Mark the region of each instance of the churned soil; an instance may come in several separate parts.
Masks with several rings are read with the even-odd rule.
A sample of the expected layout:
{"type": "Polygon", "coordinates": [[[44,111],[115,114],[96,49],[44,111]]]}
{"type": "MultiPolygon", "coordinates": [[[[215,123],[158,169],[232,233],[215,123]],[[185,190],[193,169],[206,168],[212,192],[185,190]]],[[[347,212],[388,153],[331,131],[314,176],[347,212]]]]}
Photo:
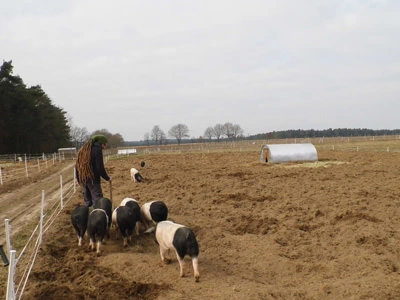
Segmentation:
{"type": "Polygon", "coordinates": [[[107,161],[106,168],[113,179],[112,186],[103,181],[104,196],[111,199],[115,208],[125,196],[134,198],[141,204],[154,200],[163,200],[169,208],[169,219],[188,226],[195,232],[200,248],[199,264],[201,280],[195,283],[190,259],[186,258],[186,277],[179,278],[179,266],[174,253],[170,252],[171,264],[161,263],[158,246],[154,240],[154,234],[140,234],[124,249],[121,239],[116,238],[115,229],[111,228],[111,237],[104,240],[99,258],[88,249],[88,236],[84,240],[83,246],[79,247],[70,219],[72,208],[84,202],[79,188],[45,236],[22,298],[29,299],[311,299],[400,299],[400,167],[400,153],[383,153],[318,151],[319,161],[276,164],[260,163],[258,151],[132,155],[125,158],[107,161]],[[135,166],[144,178],[143,182],[135,183],[131,180],[129,170],[135,166]],[[139,167],[142,160],[146,163],[144,168],[139,167]]]}

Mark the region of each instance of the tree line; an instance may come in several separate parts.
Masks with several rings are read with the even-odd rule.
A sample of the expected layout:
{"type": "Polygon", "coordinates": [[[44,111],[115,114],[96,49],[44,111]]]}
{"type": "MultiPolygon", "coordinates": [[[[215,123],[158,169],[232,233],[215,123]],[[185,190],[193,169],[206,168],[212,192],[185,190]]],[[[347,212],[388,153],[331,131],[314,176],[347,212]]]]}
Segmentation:
{"type": "Polygon", "coordinates": [[[296,130],[274,131],[266,133],[253,135],[246,138],[251,140],[270,139],[302,138],[335,137],[367,136],[400,135],[400,129],[389,130],[387,129],[381,129],[377,130],[362,128],[353,129],[347,128],[335,128],[337,129],[328,128],[330,129],[318,130],[311,129],[307,130],[302,130],[298,129],[296,130]]]}
{"type": "Polygon", "coordinates": [[[156,124],[150,132],[145,133],[143,141],[125,142],[123,138],[119,133],[113,134],[106,129],[102,129],[89,133],[85,127],[81,128],[73,124],[72,119],[63,109],[54,105],[48,96],[39,85],[27,87],[19,76],[13,75],[12,61],[3,61],[0,71],[0,153],[49,153],[56,152],[58,148],[69,147],[74,147],[78,149],[94,134],[104,134],[108,139],[110,148],[122,146],[139,145],[160,145],[169,143],[206,142],[232,141],[241,139],[254,140],[296,138],[335,137],[362,136],[399,135],[400,129],[391,130],[353,129],[344,128],[317,130],[312,129],[306,130],[295,130],[275,131],[253,135],[245,137],[240,125],[229,122],[214,125],[206,128],[203,135],[197,138],[189,138],[189,127],[185,124],[179,123],[171,127],[167,134],[156,124]]]}
{"type": "MultiPolygon", "coordinates": [[[[155,125],[150,132],[145,133],[143,142],[147,145],[156,144],[160,145],[172,142],[166,138],[169,137],[176,140],[176,144],[181,144],[185,139],[189,138],[189,127],[185,124],[180,123],[171,127],[168,132],[168,137],[165,133],[160,127],[159,125],[155,125]]],[[[214,138],[219,142],[224,136],[228,139],[233,140],[240,138],[243,138],[243,130],[240,125],[236,124],[232,124],[231,122],[226,122],[226,123],[208,127],[205,131],[203,137],[199,137],[196,141],[198,142],[202,142],[206,140],[210,141],[214,138]]],[[[193,138],[191,141],[193,142],[193,138]]]]}
{"type": "Polygon", "coordinates": [[[167,139],[167,136],[164,132],[158,125],[154,126],[151,132],[145,134],[144,141],[126,142],[127,145],[150,145],[174,143],[180,144],[190,142],[190,143],[213,142],[243,140],[253,140],[307,138],[330,137],[372,136],[395,135],[400,135],[400,129],[388,130],[390,129],[383,129],[377,130],[362,128],[353,129],[347,128],[342,128],[318,130],[311,129],[307,130],[300,130],[302,129],[293,130],[275,131],[246,136],[243,135],[243,131],[240,125],[227,122],[223,124],[217,124],[206,128],[203,136],[196,138],[192,138],[188,139],[189,135],[189,130],[186,124],[180,124],[174,125],[168,132],[168,136],[172,139],[167,139]]]}
{"type": "Polygon", "coordinates": [[[73,148],[80,149],[84,145],[86,141],[94,135],[102,134],[107,138],[108,142],[108,148],[114,148],[125,145],[125,142],[121,134],[118,133],[114,134],[110,133],[107,129],[96,130],[90,134],[86,128],[87,127],[82,127],[75,126],[71,120],[69,124],[70,128],[70,147],[75,147],[73,148]]]}
{"type": "Polygon", "coordinates": [[[25,85],[21,77],[12,75],[13,71],[12,61],[2,63],[0,71],[0,153],[30,153],[51,152],[69,141],[69,129],[67,125],[66,112],[62,109],[52,104],[51,100],[39,85],[28,87],[25,85]]]}
{"type": "Polygon", "coordinates": [[[110,145],[115,146],[123,145],[124,141],[120,134],[112,134],[105,129],[97,130],[93,133],[89,133],[86,128],[80,128],[72,124],[72,120],[63,109],[54,105],[49,97],[39,85],[28,87],[19,75],[13,75],[13,68],[12,61],[4,61],[0,68],[0,153],[8,154],[13,153],[52,153],[56,152],[58,148],[69,147],[74,147],[79,148],[94,134],[103,134],[108,138],[110,145]]]}
{"type": "MultiPolygon", "coordinates": [[[[91,133],[84,127],[79,127],[73,124],[72,119],[63,109],[54,105],[49,97],[39,85],[27,87],[20,76],[14,75],[12,61],[3,61],[0,72],[0,153],[49,153],[56,152],[58,148],[71,147],[78,149],[94,134],[102,134],[106,136],[111,148],[125,145],[125,141],[119,133],[113,134],[106,129],[97,130],[91,133]]],[[[231,139],[239,137],[243,132],[239,125],[227,122],[207,128],[204,134],[210,141],[214,136],[219,142],[223,135],[231,139]]],[[[152,130],[144,135],[144,144],[164,144],[170,142],[164,132],[159,126],[155,125],[152,130]]],[[[171,127],[167,135],[179,144],[189,137],[188,125],[180,123],[171,127]]]]}

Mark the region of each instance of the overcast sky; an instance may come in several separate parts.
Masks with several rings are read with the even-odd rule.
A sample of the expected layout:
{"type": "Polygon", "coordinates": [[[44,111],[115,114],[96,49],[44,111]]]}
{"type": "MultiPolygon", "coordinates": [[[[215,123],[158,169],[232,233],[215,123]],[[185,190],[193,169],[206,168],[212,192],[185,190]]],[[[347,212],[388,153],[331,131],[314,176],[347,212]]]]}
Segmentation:
{"type": "Polygon", "coordinates": [[[55,105],[63,109],[70,115],[75,126],[84,127],[90,132],[104,128],[113,134],[120,133],[126,141],[141,140],[156,124],[167,134],[171,126],[181,123],[188,125],[190,137],[201,137],[207,127],[228,122],[240,125],[246,135],[293,129],[362,128],[377,129],[399,129],[400,103],[400,0],[368,0],[211,0],[192,1],[148,0],[144,1],[124,0],[105,1],[101,0],[1,0],[0,21],[0,58],[4,61],[12,60],[15,75],[19,75],[27,86],[40,85],[55,105]]]}

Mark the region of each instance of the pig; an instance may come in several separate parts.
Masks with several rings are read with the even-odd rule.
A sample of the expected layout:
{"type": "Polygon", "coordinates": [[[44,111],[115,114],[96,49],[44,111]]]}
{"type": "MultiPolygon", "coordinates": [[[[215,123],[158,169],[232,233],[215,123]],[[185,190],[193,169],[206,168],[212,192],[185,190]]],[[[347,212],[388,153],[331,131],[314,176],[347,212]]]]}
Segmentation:
{"type": "Polygon", "coordinates": [[[134,182],[141,182],[143,181],[143,177],[142,176],[136,168],[131,168],[130,172],[131,178],[134,182]]]}
{"type": "Polygon", "coordinates": [[[137,202],[137,200],[133,198],[127,197],[126,197],[121,201],[120,206],[124,206],[129,202],[137,202]]]}
{"type": "Polygon", "coordinates": [[[108,222],[108,216],[105,210],[96,208],[89,214],[88,220],[88,224],[87,229],[90,240],[89,249],[95,250],[94,244],[96,244],[96,251],[98,257],[100,254],[100,247],[107,232],[109,220],[108,222]]]}
{"type": "Polygon", "coordinates": [[[71,222],[74,228],[78,238],[78,247],[82,246],[82,241],[85,233],[87,229],[89,212],[89,207],[84,205],[80,205],[80,206],[75,207],[71,214],[71,222]]]}
{"type": "Polygon", "coordinates": [[[119,230],[123,238],[123,246],[126,247],[131,240],[132,233],[134,229],[136,224],[136,219],[135,221],[133,210],[131,207],[127,206],[118,206],[113,212],[112,216],[113,220],[113,224],[115,224],[117,235],[119,230]]]}
{"type": "Polygon", "coordinates": [[[147,228],[148,230],[151,225],[156,224],[161,221],[167,220],[168,214],[168,208],[164,202],[162,201],[152,201],[150,202],[144,203],[141,208],[141,220],[145,228],[145,231],[147,228]]]}
{"type": "Polygon", "coordinates": [[[172,221],[167,220],[156,223],[155,235],[158,245],[159,243],[161,260],[165,263],[169,263],[170,259],[166,258],[166,254],[170,249],[174,249],[180,266],[180,277],[184,277],[184,259],[185,255],[189,255],[192,260],[195,281],[198,282],[200,277],[198,266],[199,247],[195,235],[191,229],[183,225],[172,222],[172,221]]]}
{"type": "Polygon", "coordinates": [[[103,209],[106,213],[108,218],[107,229],[107,236],[109,239],[110,235],[109,233],[112,220],[112,203],[110,199],[102,197],[94,204],[93,208],[96,209],[103,209]]]}
{"type": "Polygon", "coordinates": [[[120,206],[127,206],[131,208],[133,212],[133,217],[136,223],[134,229],[135,227],[135,232],[136,236],[139,236],[140,232],[141,214],[141,209],[138,203],[135,199],[127,197],[128,198],[125,198],[121,201],[120,206]]]}

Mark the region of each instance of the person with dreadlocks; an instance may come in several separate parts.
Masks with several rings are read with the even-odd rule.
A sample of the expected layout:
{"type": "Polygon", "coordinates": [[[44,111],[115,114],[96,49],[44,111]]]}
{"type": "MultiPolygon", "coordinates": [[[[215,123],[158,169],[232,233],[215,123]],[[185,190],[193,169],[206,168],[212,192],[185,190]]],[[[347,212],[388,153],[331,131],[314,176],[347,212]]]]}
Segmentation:
{"type": "Polygon", "coordinates": [[[103,197],[101,185],[101,178],[107,181],[112,182],[111,178],[107,173],[104,166],[102,149],[105,149],[108,141],[104,135],[95,135],[86,142],[78,152],[75,169],[76,177],[78,184],[82,186],[85,205],[89,207],[97,203],[98,200],[103,197]]]}

